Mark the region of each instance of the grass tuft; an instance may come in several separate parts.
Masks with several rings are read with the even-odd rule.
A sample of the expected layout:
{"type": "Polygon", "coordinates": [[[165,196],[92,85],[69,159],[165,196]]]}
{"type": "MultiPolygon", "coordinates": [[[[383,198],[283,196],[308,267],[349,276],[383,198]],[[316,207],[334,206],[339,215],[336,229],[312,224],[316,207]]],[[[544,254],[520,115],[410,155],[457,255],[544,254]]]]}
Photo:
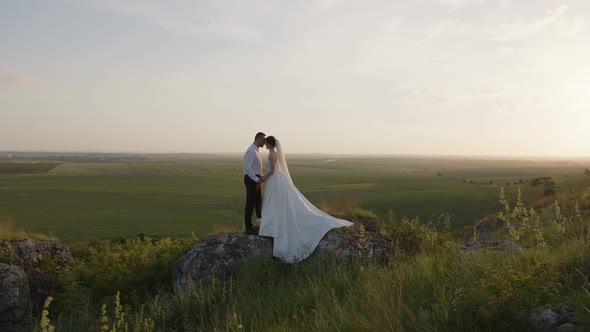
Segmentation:
{"type": "Polygon", "coordinates": [[[15,227],[16,223],[13,218],[5,218],[0,221],[0,240],[9,240],[9,241],[30,239],[43,240],[58,240],[55,236],[39,233],[26,231],[23,229],[15,227]]]}

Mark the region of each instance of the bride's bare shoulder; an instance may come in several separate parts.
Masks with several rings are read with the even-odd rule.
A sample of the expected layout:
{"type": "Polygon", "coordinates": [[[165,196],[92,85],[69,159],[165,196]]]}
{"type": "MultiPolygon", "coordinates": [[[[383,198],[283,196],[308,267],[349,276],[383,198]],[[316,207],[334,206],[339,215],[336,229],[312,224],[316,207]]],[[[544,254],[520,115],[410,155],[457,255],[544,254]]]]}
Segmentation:
{"type": "Polygon", "coordinates": [[[269,152],[269,157],[267,158],[272,159],[276,159],[277,157],[277,156],[276,152],[271,152],[273,151],[269,152]]]}

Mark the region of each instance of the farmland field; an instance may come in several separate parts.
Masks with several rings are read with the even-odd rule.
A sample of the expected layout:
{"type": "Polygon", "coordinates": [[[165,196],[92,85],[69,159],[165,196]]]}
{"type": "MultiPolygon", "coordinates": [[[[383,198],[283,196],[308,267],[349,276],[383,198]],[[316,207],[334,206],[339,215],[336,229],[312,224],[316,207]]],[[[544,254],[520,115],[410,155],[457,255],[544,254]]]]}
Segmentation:
{"type": "Polygon", "coordinates": [[[52,169],[61,165],[61,163],[55,162],[31,162],[9,163],[0,163],[0,174],[19,174],[26,173],[24,174],[39,173],[44,173],[52,169]]]}
{"type": "MultiPolygon", "coordinates": [[[[28,230],[49,233],[67,241],[75,241],[131,236],[139,233],[184,236],[193,231],[199,236],[209,233],[217,225],[221,226],[242,227],[245,195],[240,156],[219,156],[186,160],[151,160],[128,162],[50,162],[28,163],[0,162],[0,219],[12,219],[18,226],[28,230]]],[[[456,158],[351,158],[295,156],[289,160],[293,180],[298,187],[311,201],[351,199],[358,201],[361,206],[384,216],[390,209],[397,216],[418,216],[425,222],[445,211],[453,214],[452,222],[455,229],[470,225],[495,209],[500,185],[505,186],[512,196],[519,185],[526,191],[532,190],[526,181],[539,176],[550,176],[558,189],[569,182],[586,180],[590,177],[579,176],[587,165],[581,162],[559,161],[480,160],[456,158]]]]}

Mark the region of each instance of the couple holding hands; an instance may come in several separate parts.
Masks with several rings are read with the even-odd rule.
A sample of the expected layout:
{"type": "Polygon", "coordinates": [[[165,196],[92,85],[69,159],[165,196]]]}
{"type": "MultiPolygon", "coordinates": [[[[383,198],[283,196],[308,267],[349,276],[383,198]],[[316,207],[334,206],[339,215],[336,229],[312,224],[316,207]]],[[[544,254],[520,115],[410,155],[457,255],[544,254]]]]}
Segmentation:
{"type": "Polygon", "coordinates": [[[246,234],[251,235],[257,234],[252,221],[252,214],[254,210],[261,224],[257,235],[270,237],[274,239],[272,255],[288,263],[292,263],[305,259],[314,251],[322,237],[331,229],[335,228],[353,226],[351,222],[333,217],[320,210],[308,201],[294,185],[289,172],[285,157],[283,148],[278,140],[273,136],[267,136],[259,131],[255,136],[254,142],[249,146],[244,156],[244,181],[246,188],[245,222],[246,234]],[[262,172],[262,160],[259,149],[264,146],[270,151],[266,165],[267,173],[262,172]],[[266,183],[263,200],[261,184],[266,183]]]}

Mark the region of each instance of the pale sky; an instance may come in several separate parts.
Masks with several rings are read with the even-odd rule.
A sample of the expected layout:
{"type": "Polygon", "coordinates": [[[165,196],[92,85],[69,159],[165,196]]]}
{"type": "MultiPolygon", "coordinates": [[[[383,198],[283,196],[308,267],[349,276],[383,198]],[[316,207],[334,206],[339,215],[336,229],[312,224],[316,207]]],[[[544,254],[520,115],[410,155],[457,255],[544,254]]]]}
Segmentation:
{"type": "Polygon", "coordinates": [[[163,152],[244,152],[258,130],[277,137],[289,153],[497,155],[524,156],[590,156],[590,1],[522,0],[438,0],[392,1],[298,0],[199,1],[177,0],[0,0],[0,150],[43,151],[163,152]]]}

